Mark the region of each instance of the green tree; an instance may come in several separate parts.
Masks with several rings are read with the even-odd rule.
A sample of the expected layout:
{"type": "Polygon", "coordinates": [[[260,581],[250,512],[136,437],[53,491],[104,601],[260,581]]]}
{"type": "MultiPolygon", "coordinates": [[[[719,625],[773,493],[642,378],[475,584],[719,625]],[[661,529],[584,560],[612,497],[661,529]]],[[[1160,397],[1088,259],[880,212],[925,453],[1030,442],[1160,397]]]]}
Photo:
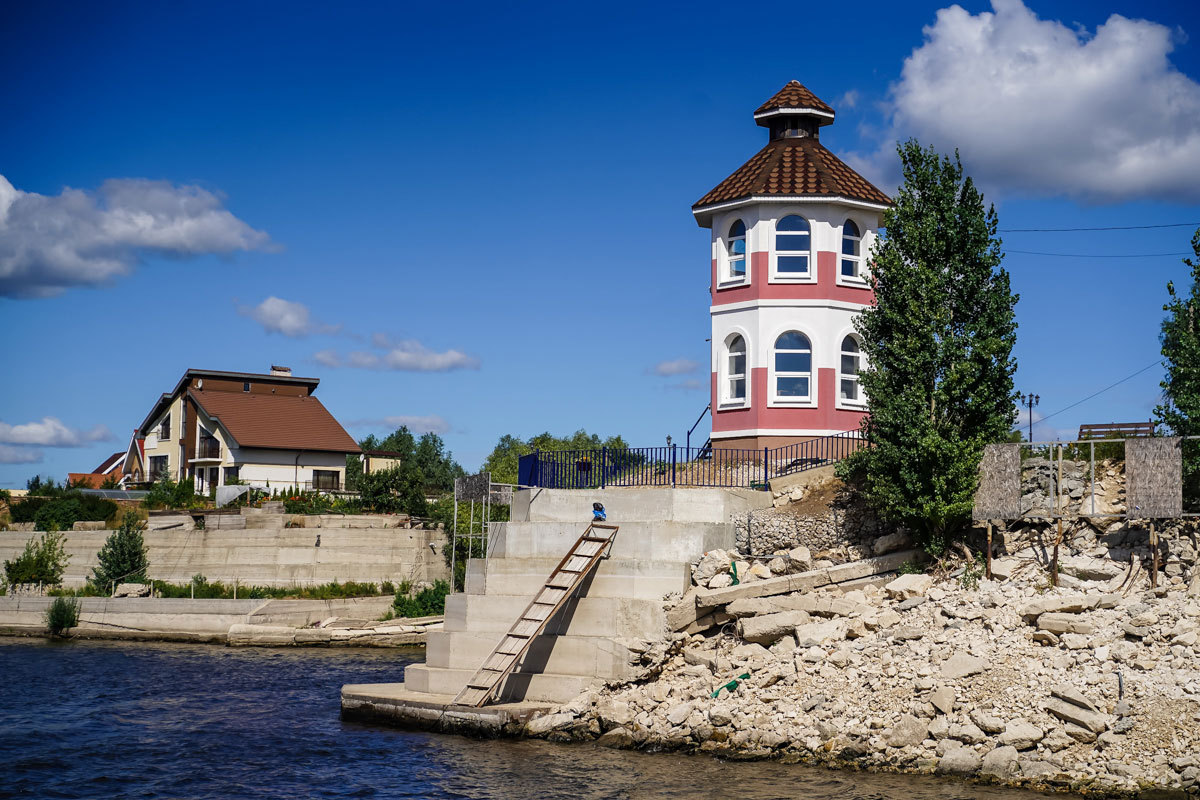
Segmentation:
{"type": "Polygon", "coordinates": [[[138,518],[137,514],[131,511],[124,514],[120,527],[109,536],[97,555],[98,565],[94,567],[91,582],[99,591],[107,592],[112,584],[125,582],[134,583],[148,583],[147,573],[149,566],[143,535],[144,525],[138,518]]]}
{"type": "Polygon", "coordinates": [[[617,448],[627,448],[627,444],[621,436],[611,436],[605,439],[581,429],[568,436],[559,437],[547,432],[536,435],[524,440],[509,434],[501,436],[498,442],[483,464],[483,470],[491,472],[492,480],[497,483],[517,483],[520,457],[536,451],[552,451],[597,449],[602,447],[617,448]]]}
{"type": "Polygon", "coordinates": [[[860,380],[871,412],[861,428],[869,444],[841,465],[840,474],[854,483],[881,517],[904,526],[931,552],[941,552],[964,528],[971,510],[984,445],[1007,440],[1016,415],[1013,389],[1016,295],[1011,293],[1008,273],[1001,266],[1002,255],[994,207],[985,208],[982,195],[963,171],[957,152],[952,160],[911,140],[898,146],[904,179],[894,206],[884,213],[885,236],[874,251],[871,268],[876,300],[855,322],[867,361],[860,380]]]}
{"type": "MultiPolygon", "coordinates": [[[[1200,434],[1200,320],[1196,320],[1200,312],[1200,229],[1196,230],[1191,241],[1194,257],[1183,259],[1183,263],[1190,268],[1190,288],[1186,295],[1180,293],[1171,281],[1167,286],[1169,300],[1162,308],[1168,314],[1162,322],[1160,339],[1166,374],[1161,383],[1163,402],[1155,408],[1155,419],[1177,436],[1191,436],[1200,434]]],[[[1195,441],[1185,441],[1183,473],[1186,498],[1196,498],[1200,487],[1200,455],[1195,441]]]]}
{"type": "Polygon", "coordinates": [[[52,532],[43,534],[38,540],[32,538],[27,542],[23,551],[15,560],[3,562],[7,584],[39,583],[49,585],[59,585],[70,557],[66,554],[64,544],[65,538],[62,534],[52,532]]]}

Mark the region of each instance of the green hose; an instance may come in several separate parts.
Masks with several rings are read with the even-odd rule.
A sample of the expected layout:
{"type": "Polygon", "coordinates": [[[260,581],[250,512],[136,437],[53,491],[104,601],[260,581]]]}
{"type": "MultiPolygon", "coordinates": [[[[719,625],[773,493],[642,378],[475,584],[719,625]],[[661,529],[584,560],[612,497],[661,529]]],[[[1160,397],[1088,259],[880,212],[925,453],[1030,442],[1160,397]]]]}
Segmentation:
{"type": "Polygon", "coordinates": [[[740,582],[738,577],[737,570],[737,566],[735,561],[731,561],[732,585],[739,585],[740,582]]]}
{"type": "Polygon", "coordinates": [[[738,686],[741,680],[749,679],[750,675],[748,672],[740,675],[736,678],[725,684],[717,688],[711,695],[713,699],[717,698],[721,690],[724,689],[730,692],[734,691],[738,686]]]}

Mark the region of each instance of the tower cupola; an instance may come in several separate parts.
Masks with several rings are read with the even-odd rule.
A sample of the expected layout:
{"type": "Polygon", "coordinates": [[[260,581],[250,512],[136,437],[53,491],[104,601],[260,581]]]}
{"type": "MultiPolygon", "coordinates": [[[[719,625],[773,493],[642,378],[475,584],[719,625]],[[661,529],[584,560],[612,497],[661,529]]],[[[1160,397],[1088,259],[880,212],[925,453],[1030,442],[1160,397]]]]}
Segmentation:
{"type": "Polygon", "coordinates": [[[770,139],[813,137],[819,139],[819,128],[834,123],[835,110],[796,80],[792,80],[754,112],[756,124],[770,129],[770,139]]]}

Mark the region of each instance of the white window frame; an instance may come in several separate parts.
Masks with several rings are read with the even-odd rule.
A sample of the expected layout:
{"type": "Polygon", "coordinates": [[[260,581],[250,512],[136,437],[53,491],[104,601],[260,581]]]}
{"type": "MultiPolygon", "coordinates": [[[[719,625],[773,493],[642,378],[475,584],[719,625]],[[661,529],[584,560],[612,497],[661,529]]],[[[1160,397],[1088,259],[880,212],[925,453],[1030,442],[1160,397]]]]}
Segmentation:
{"type": "Polygon", "coordinates": [[[727,335],[723,341],[718,368],[718,409],[738,409],[748,407],[750,403],[752,371],[750,356],[749,340],[745,333],[738,330],[727,335]],[[740,377],[744,382],[744,396],[740,398],[732,396],[731,385],[737,373],[731,373],[731,363],[733,356],[732,345],[734,339],[741,339],[745,366],[745,373],[740,377]]]}
{"type": "Polygon", "coordinates": [[[751,256],[749,243],[750,237],[750,228],[742,218],[733,218],[725,229],[726,233],[720,240],[720,273],[718,283],[718,288],[750,284],[751,266],[751,256]],[[732,253],[733,242],[740,239],[744,246],[744,252],[740,259],[743,265],[744,275],[736,275],[733,271],[734,260],[732,253]],[[732,237],[728,234],[739,221],[742,225],[745,233],[740,237],[732,237]]]}
{"type": "MultiPolygon", "coordinates": [[[[778,331],[771,340],[768,368],[769,394],[769,405],[783,407],[816,407],[819,394],[817,385],[818,371],[815,357],[817,349],[814,338],[810,332],[795,326],[789,326],[778,331]],[[799,333],[807,339],[809,347],[810,368],[808,373],[796,372],[779,372],[776,368],[776,356],[778,352],[778,340],[784,335],[792,332],[799,333]],[[808,376],[809,393],[807,397],[783,396],[779,395],[777,381],[779,377],[803,377],[808,376]]],[[[804,352],[788,350],[784,352],[804,352]]]]}
{"type": "Polygon", "coordinates": [[[850,217],[845,220],[838,230],[839,235],[837,252],[836,271],[837,283],[850,286],[862,287],[867,284],[867,278],[864,272],[864,265],[865,261],[863,255],[864,245],[867,239],[867,228],[860,220],[850,217]],[[845,276],[842,270],[842,264],[843,260],[852,261],[855,265],[855,276],[845,276]],[[846,255],[842,252],[847,238],[851,239],[856,242],[856,255],[846,255]],[[859,236],[846,236],[845,228],[846,222],[852,223],[858,230],[859,236]]]}
{"type": "Polygon", "coordinates": [[[851,332],[845,332],[838,339],[837,381],[836,392],[836,406],[843,409],[858,410],[865,409],[867,404],[862,392],[861,382],[858,376],[862,371],[865,360],[860,337],[851,332]],[[842,369],[842,358],[848,355],[854,355],[857,360],[857,373],[851,378],[847,378],[842,369]],[[844,399],[841,394],[842,380],[854,380],[858,399],[854,400],[844,399]],[[859,350],[855,353],[851,353],[843,348],[844,343],[847,338],[852,338],[859,350]]]}
{"type": "Polygon", "coordinates": [[[769,282],[774,283],[799,284],[808,284],[817,283],[817,260],[814,245],[815,234],[813,220],[807,216],[795,211],[788,211],[780,214],[773,224],[774,239],[771,250],[769,282]],[[781,235],[797,235],[790,232],[780,232],[777,227],[781,221],[789,216],[796,216],[808,223],[809,248],[807,252],[801,251],[784,251],[779,249],[778,242],[781,235]],[[803,274],[784,272],[779,271],[779,259],[781,255],[787,256],[798,255],[806,255],[808,259],[808,272],[803,274]]]}

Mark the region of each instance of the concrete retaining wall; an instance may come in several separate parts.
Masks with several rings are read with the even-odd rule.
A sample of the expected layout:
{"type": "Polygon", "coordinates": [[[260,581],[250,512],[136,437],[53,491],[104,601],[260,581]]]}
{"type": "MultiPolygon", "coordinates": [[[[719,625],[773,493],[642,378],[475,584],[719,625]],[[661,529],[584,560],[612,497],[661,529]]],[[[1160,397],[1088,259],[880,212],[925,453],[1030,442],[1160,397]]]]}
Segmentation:
{"type": "MultiPolygon", "coordinates": [[[[301,600],[200,600],[165,598],[79,598],[81,608],[78,625],[72,629],[72,635],[212,641],[224,641],[233,625],[285,625],[301,628],[335,616],[369,620],[379,618],[388,610],[393,600],[390,596],[319,601],[301,600]]],[[[45,612],[55,598],[22,596],[18,597],[0,597],[0,632],[17,633],[39,633],[45,630],[45,612]]]]}
{"type": "MultiPolygon", "coordinates": [[[[415,528],[310,528],[185,529],[181,527],[146,531],[151,578],[178,583],[189,582],[194,575],[201,574],[211,581],[270,586],[310,585],[332,581],[391,582],[448,579],[449,572],[441,552],[446,539],[444,531],[415,528]]],[[[69,561],[63,584],[69,588],[83,585],[96,563],[96,554],[111,531],[73,531],[65,534],[69,561]]],[[[0,533],[0,560],[11,560],[20,554],[32,533],[7,531],[0,533]]]]}

